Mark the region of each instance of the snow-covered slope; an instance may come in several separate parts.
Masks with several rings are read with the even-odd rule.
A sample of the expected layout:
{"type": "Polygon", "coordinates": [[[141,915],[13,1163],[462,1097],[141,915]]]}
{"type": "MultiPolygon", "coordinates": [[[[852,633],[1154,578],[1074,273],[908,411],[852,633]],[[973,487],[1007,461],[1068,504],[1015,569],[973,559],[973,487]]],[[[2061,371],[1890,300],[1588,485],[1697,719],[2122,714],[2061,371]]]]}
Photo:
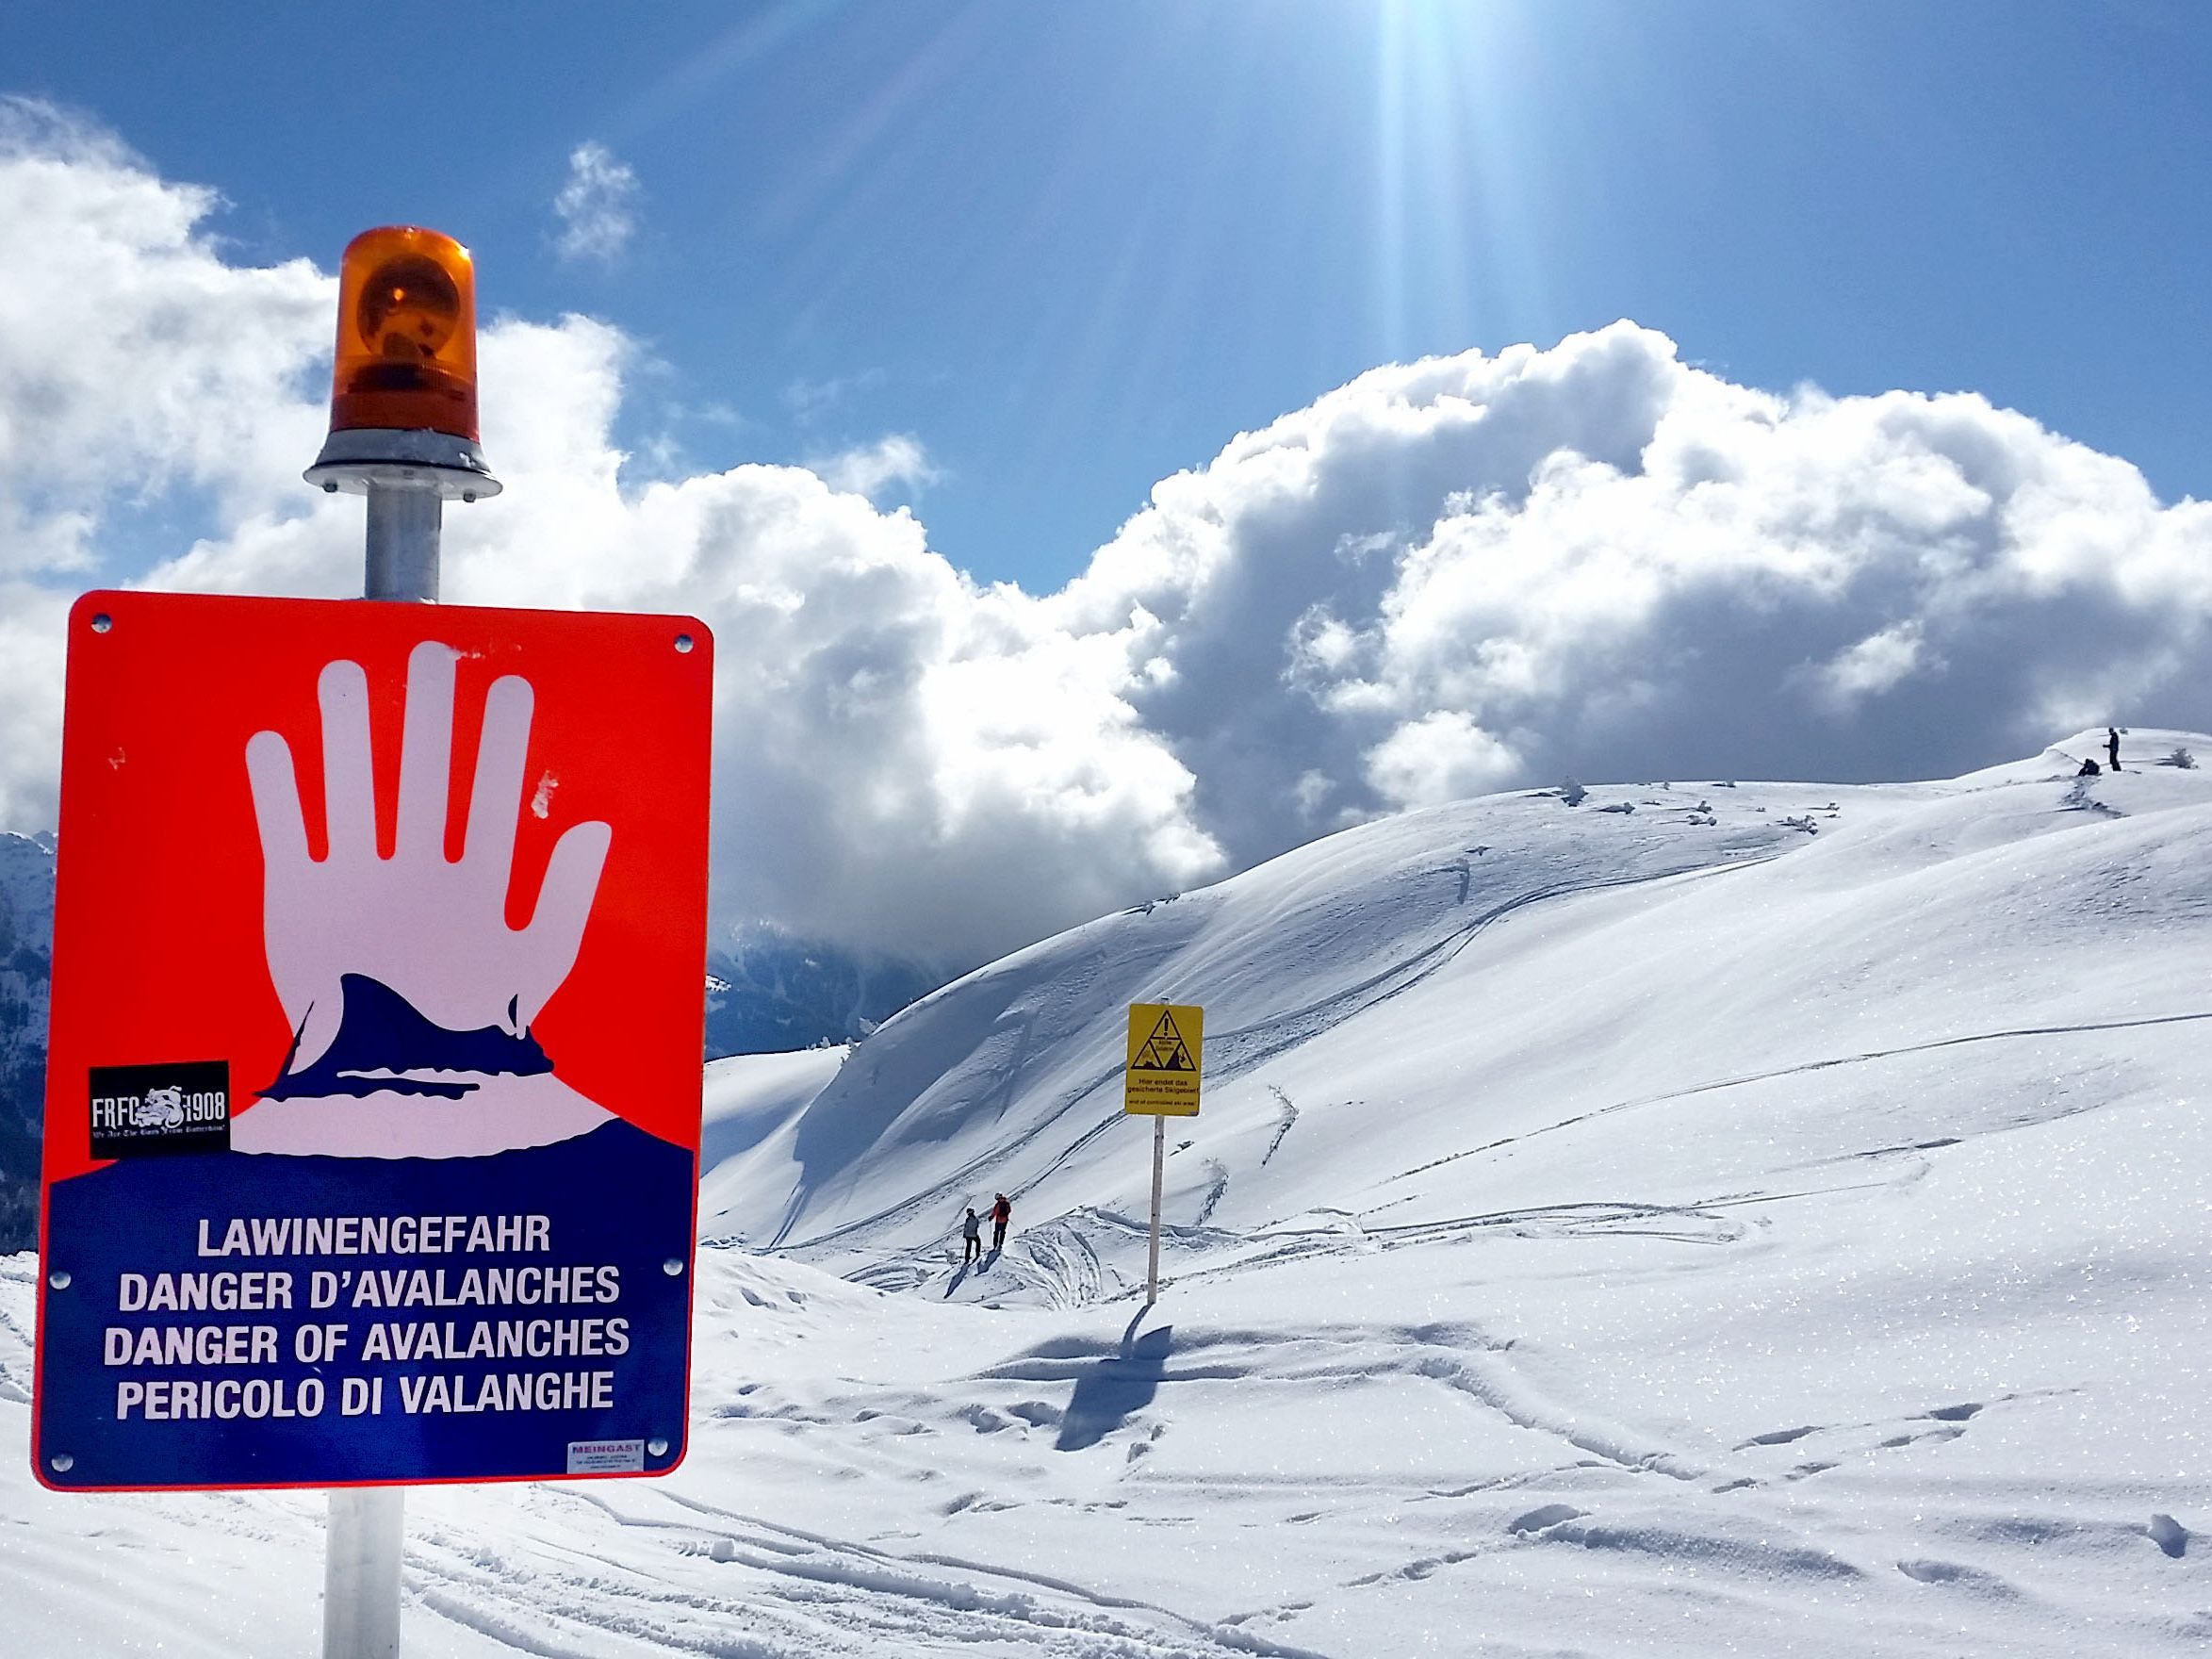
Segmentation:
{"type": "MultiPolygon", "coordinates": [[[[2170,766],[2076,780],[2100,732],[1956,782],[1852,788],[1707,780],[1495,797],[1352,830],[1211,889],[1096,922],[970,976],[900,1014],[852,1051],[729,1061],[712,1070],[693,1454],[670,1482],[414,1498],[408,1652],[1172,1655],[2132,1655],[2203,1652],[2212,1634],[2212,1449],[2205,1437],[2212,1151],[2201,1087],[2212,1052],[2212,773],[2170,766]],[[1139,997],[1206,1005],[1205,1111],[1171,1126],[1167,1283],[1156,1309],[1140,1306],[1150,1126],[1118,1110],[1123,1006],[1139,997]],[[1005,1257],[964,1273],[951,1243],[960,1208],[1002,1189],[1018,1206],[1005,1257]]],[[[316,1508],[303,1499],[59,1500],[0,1465],[0,1602],[30,1608],[31,1652],[66,1651],[87,1628],[187,1653],[299,1651],[311,1637],[316,1508]]],[[[0,1421],[21,1444],[32,1267],[0,1269],[0,1421]]],[[[2212,752],[2212,738],[2136,731],[2130,757],[2212,752]]]]}
{"type": "MultiPolygon", "coordinates": [[[[2160,766],[2091,780],[2071,776],[2087,737],[2033,761],[1946,783],[1847,788],[1722,782],[1595,789],[1575,808],[1553,791],[1491,797],[1377,823],[1321,841],[1207,891],[1100,920],[970,976],[909,1010],[873,1036],[804,1114],[719,1169],[720,1221],[753,1243],[886,1281],[909,1254],[926,1272],[964,1203],[1008,1190],[1030,1221],[1137,1205],[1147,1178],[1142,1125],[1118,1112],[1124,1007],[1132,999],[1202,1000],[1207,1009],[1207,1108],[1197,1123],[1174,1125],[1180,1211],[1229,1230],[1385,1204],[1398,1224],[1469,1199],[1572,1200],[1601,1172],[1694,1189],[1772,1174],[1774,1159],[1854,1155],[1875,1142],[1951,1137],[2113,1102],[2204,1038],[2190,1021],[2212,1009],[2192,979],[2205,965],[2212,773],[2160,766]]],[[[2137,733],[2137,747],[2169,752],[2187,734],[2137,733]]]]}
{"type": "Polygon", "coordinates": [[[722,1230],[722,1189],[743,1165],[743,1155],[788,1126],[836,1075],[851,1049],[837,1045],[781,1054],[748,1055],[709,1061],[704,1076],[699,1221],[702,1237],[713,1238],[722,1230]]]}

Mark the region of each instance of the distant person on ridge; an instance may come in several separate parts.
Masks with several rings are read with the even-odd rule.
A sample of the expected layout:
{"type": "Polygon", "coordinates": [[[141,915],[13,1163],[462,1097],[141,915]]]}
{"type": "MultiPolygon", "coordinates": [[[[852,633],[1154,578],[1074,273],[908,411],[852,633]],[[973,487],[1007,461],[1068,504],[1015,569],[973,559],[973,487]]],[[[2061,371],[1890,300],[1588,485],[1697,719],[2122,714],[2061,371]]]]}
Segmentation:
{"type": "Polygon", "coordinates": [[[2107,727],[2107,749],[2109,760],[2109,769],[2116,773],[2122,770],[2120,760],[2120,735],[2116,728],[2107,727]]]}
{"type": "Polygon", "coordinates": [[[2075,776],[2080,777],[2101,776],[2103,769],[2093,758],[2085,758],[2075,776]]]}
{"type": "Polygon", "coordinates": [[[995,1195],[995,1200],[991,1212],[993,1224],[992,1250],[994,1254],[1002,1251],[1007,1231],[1010,1221],[1011,1206],[1008,1197],[1002,1192],[995,1195]]]}
{"type": "Polygon", "coordinates": [[[970,1207],[966,1212],[963,1227],[965,1245],[962,1266],[963,1270],[969,1265],[978,1260],[981,1255],[980,1222],[976,1212],[970,1207]]]}

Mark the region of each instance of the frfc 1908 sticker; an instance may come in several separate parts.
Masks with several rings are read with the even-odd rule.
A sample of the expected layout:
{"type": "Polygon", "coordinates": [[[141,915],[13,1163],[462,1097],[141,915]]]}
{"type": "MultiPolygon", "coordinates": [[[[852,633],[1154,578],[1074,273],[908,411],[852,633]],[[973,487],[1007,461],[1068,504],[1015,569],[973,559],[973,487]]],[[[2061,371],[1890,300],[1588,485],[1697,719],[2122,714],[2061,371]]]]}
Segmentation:
{"type": "Polygon", "coordinates": [[[230,1142],[230,1085],[227,1060],[90,1067],[90,1155],[102,1158],[228,1150],[230,1142]]]}

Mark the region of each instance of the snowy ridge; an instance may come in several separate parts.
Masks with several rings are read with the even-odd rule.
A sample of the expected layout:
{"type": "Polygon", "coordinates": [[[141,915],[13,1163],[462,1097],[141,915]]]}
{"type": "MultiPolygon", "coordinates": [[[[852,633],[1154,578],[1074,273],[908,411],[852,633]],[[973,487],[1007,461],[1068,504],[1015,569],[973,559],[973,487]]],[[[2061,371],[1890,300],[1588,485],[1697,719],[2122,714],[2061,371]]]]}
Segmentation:
{"type": "MultiPolygon", "coordinates": [[[[2212,1050],[2212,773],[2144,762],[2212,738],[2135,731],[2120,776],[2074,777],[2102,732],[1954,781],[1865,787],[1711,781],[1497,796],[1347,830],[1213,888],[1098,920],[969,976],[899,1014],[856,1047],[711,1066],[691,1460],[666,1483],[422,1493],[411,1499],[409,1654],[1332,1655],[2164,1655],[2212,1644],[2212,1449],[2205,1441],[2212,1142],[2201,1092],[2212,1050]],[[1119,1112],[1122,1005],[1157,995],[1205,1003],[1209,1079],[1204,1115],[1172,1125],[1165,1293],[1141,1308],[1148,1132],[1119,1112]],[[980,1272],[958,1266],[959,1211],[1002,1189],[1016,1197],[1014,1236],[980,1272]]],[[[36,1653],[161,1641],[175,1653],[309,1651],[320,1508],[307,1497],[64,1500],[37,1490],[18,1463],[0,1466],[0,1586],[36,1653]]],[[[0,1420],[24,1437],[33,1264],[0,1257],[0,1420]]]]}

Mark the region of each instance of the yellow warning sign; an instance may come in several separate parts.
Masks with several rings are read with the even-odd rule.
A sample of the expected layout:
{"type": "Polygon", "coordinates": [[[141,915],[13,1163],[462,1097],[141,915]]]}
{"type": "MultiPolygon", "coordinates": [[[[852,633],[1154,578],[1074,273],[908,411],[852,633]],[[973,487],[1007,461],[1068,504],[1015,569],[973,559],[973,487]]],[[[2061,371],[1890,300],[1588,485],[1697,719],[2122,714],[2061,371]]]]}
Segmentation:
{"type": "Polygon", "coordinates": [[[1195,1005],[1132,1004],[1129,1012],[1124,1109],[1126,1113],[1163,1116],[1191,1116],[1199,1113],[1202,1067],[1203,1009],[1195,1005]]]}

